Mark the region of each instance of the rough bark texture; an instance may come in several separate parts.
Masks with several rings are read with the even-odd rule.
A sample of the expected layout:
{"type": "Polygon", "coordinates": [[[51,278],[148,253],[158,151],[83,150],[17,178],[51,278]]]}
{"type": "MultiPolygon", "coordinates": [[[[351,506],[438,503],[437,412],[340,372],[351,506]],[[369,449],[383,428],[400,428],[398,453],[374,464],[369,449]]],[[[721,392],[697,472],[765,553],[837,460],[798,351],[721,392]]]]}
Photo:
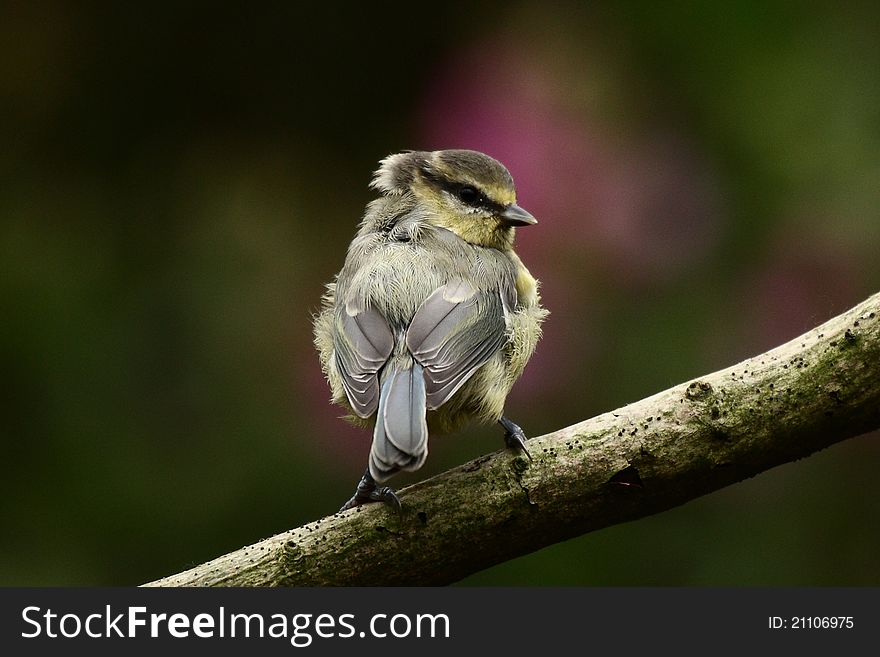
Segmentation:
{"type": "Polygon", "coordinates": [[[829,445],[880,427],[880,297],[879,293],[858,306],[785,345],[724,370],[682,384],[628,406],[529,441],[533,462],[508,450],[488,455],[400,491],[405,513],[399,516],[383,505],[373,505],[330,516],[231,553],[187,571],[153,582],[149,586],[434,585],[451,583],[484,568],[577,535],[665,510],[783,463],[799,459],[829,445]]]}

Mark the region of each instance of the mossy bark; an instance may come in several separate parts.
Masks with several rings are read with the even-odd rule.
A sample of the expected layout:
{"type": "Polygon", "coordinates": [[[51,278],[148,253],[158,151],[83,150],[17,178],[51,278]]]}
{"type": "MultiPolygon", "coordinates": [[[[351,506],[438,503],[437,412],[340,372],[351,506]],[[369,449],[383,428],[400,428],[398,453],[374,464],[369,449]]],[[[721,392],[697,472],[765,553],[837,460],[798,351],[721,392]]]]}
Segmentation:
{"type": "Polygon", "coordinates": [[[789,343],[724,370],[679,385],[628,406],[529,441],[533,462],[508,450],[488,455],[400,491],[404,511],[400,516],[382,505],[373,505],[330,516],[231,553],[187,571],[153,582],[148,586],[437,585],[454,582],[474,572],[586,532],[663,511],[783,463],[802,458],[829,445],[880,427],[880,298],[879,294],[789,343]]]}

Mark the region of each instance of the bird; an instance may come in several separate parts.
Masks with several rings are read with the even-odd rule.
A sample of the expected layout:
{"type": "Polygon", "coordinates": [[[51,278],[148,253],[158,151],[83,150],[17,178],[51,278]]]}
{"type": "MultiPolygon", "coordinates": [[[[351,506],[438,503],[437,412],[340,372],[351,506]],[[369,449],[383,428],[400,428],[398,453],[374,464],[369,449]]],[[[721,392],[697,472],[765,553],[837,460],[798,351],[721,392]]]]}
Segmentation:
{"type": "Polygon", "coordinates": [[[429,434],[454,432],[470,421],[501,424],[507,448],[522,450],[530,459],[524,431],[505,415],[505,399],[535,350],[548,311],[540,304],[539,284],[514,251],[515,229],[536,224],[536,217],[518,205],[513,178],[505,166],[488,155],[472,150],[404,151],[382,159],[369,185],[379,196],[368,203],[341,270],[328,285],[314,318],[314,341],[333,402],[348,410],[351,423],[373,431],[368,465],[353,494],[340,511],[372,502],[383,502],[400,511],[400,499],[393,489],[383,484],[398,471],[417,471],[427,459],[429,434]]]}

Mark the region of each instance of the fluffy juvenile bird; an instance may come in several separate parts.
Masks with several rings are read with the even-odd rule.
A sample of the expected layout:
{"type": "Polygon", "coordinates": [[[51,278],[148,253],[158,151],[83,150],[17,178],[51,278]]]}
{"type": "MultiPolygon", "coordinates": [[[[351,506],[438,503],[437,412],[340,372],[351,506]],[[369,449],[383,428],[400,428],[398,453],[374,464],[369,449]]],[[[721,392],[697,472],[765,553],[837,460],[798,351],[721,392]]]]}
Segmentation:
{"type": "Polygon", "coordinates": [[[523,430],[504,416],[504,401],[535,349],[547,311],[541,307],[537,283],[513,250],[515,227],[533,225],[537,219],[516,204],[514,181],[505,167],[489,156],[468,149],[427,152],[404,152],[383,159],[370,185],[382,195],[367,205],[365,215],[335,282],[329,284],[314,324],[315,341],[334,401],[350,410],[352,423],[374,429],[368,468],[343,510],[371,501],[383,501],[399,508],[400,502],[392,489],[378,486],[399,470],[416,471],[427,458],[429,433],[451,431],[470,420],[501,423],[508,446],[526,449],[523,430]]]}

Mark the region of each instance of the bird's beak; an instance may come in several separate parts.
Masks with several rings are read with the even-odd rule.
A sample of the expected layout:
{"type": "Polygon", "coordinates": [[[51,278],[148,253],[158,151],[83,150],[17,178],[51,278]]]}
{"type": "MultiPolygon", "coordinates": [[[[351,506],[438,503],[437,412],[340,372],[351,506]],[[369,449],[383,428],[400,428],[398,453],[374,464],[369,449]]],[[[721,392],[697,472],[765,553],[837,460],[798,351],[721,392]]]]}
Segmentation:
{"type": "Polygon", "coordinates": [[[504,209],[500,216],[503,221],[510,226],[520,226],[533,225],[537,223],[537,219],[530,213],[516,204],[511,204],[504,209]]]}

